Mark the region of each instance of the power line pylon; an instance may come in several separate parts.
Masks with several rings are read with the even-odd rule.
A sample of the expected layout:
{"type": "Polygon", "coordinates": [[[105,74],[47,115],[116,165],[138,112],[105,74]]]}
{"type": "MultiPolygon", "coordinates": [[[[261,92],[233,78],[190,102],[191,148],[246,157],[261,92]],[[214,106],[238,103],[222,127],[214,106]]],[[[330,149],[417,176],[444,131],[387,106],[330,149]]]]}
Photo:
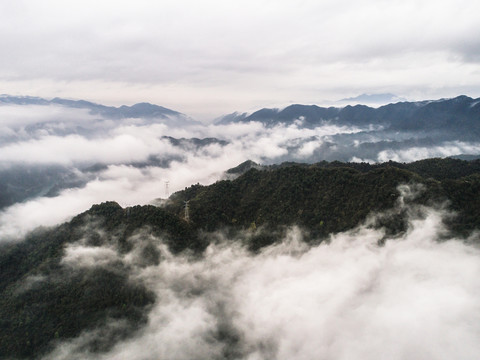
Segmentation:
{"type": "Polygon", "coordinates": [[[184,201],[185,206],[183,207],[185,208],[184,217],[185,221],[189,222],[190,221],[189,214],[189,199],[188,201],[184,201]]]}

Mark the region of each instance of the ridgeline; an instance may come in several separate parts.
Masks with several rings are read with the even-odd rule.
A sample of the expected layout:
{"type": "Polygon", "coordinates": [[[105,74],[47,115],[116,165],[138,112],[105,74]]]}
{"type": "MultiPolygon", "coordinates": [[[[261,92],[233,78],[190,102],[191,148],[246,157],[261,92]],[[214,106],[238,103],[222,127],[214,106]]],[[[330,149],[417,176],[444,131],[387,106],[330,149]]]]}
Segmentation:
{"type": "MultiPolygon", "coordinates": [[[[150,307],[156,300],[154,294],[139,280],[131,281],[132,266],[147,267],[161,262],[159,243],[165,244],[173,254],[186,253],[200,258],[209,241],[208,233],[219,230],[232,234],[254,252],[281,239],[287,225],[298,225],[307,231],[306,241],[320,242],[330,234],[354,228],[372,214],[395,208],[399,196],[398,185],[423,185],[421,190],[411,203],[434,206],[440,204],[458,214],[445,220],[447,228],[461,237],[480,227],[480,160],[466,161],[455,159],[429,159],[407,164],[391,162],[380,164],[325,162],[314,164],[286,164],[264,167],[248,162],[229,174],[241,172],[237,179],[219,181],[209,186],[195,185],[173,194],[163,208],[150,205],[123,208],[114,202],[101,203],[56,228],[35,230],[21,242],[0,245],[0,328],[4,330],[0,340],[0,359],[35,358],[51,351],[57,342],[79,336],[83,331],[96,329],[100,336],[85,342],[85,348],[93,352],[104,351],[145,324],[150,307]],[[74,267],[65,262],[66,251],[73,246],[89,248],[106,247],[116,254],[115,260],[74,267]],[[102,331],[113,320],[123,324],[103,337],[102,331]],[[189,222],[184,219],[184,202],[189,201],[189,222]],[[133,263],[125,263],[125,258],[136,259],[133,263]]],[[[405,212],[399,211],[379,219],[374,226],[384,227],[389,235],[399,234],[407,228],[405,212]]]]}

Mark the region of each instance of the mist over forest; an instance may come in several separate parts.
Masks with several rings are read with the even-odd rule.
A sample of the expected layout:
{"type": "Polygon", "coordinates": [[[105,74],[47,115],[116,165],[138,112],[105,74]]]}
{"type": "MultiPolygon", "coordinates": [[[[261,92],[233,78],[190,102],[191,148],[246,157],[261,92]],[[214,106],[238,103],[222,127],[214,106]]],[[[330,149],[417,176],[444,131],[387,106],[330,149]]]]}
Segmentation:
{"type": "Polygon", "coordinates": [[[394,103],[374,108],[363,105],[336,107],[294,104],[283,109],[264,108],[252,113],[234,113],[209,122],[200,122],[179,111],[147,103],[115,107],[83,101],[6,96],[0,96],[0,327],[5,332],[0,338],[0,359],[353,359],[476,359],[480,353],[480,247],[480,100],[462,96],[449,99],[394,103]]]}
{"type": "Polygon", "coordinates": [[[3,237],[16,237],[40,225],[53,226],[87,209],[94,203],[113,200],[124,206],[145,204],[196,183],[207,185],[223,178],[225,171],[249,160],[262,164],[276,164],[288,161],[313,163],[323,161],[385,162],[389,161],[406,162],[435,157],[480,155],[479,132],[480,100],[463,96],[445,100],[390,104],[376,109],[358,105],[341,108],[323,108],[315,106],[290,106],[283,110],[263,109],[243,118],[227,117],[208,124],[197,122],[180,112],[145,103],[115,108],[82,101],[4,96],[0,100],[0,114],[2,118],[0,157],[0,231],[3,237]]]}

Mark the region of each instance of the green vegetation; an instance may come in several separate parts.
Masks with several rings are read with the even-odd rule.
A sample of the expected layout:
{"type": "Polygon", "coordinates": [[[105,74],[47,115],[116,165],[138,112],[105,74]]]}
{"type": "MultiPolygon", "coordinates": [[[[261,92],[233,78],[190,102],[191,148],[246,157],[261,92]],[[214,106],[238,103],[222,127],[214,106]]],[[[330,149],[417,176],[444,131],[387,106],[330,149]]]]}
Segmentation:
{"type": "MultiPolygon", "coordinates": [[[[78,336],[85,330],[100,331],[114,321],[120,321],[123,325],[91,340],[86,345],[90,351],[103,351],[144,324],[149,309],[156,297],[140,282],[130,280],[131,269],[121,261],[85,267],[70,267],[63,262],[67,245],[76,244],[92,247],[107,246],[121,256],[140,250],[141,261],[138,266],[157,265],[161,260],[160,249],[154,241],[163,241],[174,255],[183,252],[200,256],[208,244],[208,232],[222,229],[242,240],[254,252],[279,240],[287,225],[299,225],[309,233],[307,241],[324,239],[328,234],[351,229],[366,219],[369,214],[390,209],[395,206],[399,196],[397,188],[399,184],[423,184],[424,189],[412,202],[428,205],[448,202],[448,207],[458,215],[445,221],[450,230],[463,236],[480,227],[480,161],[466,161],[450,159],[430,159],[409,164],[389,163],[375,165],[352,163],[285,164],[268,167],[260,167],[250,163],[236,170],[246,172],[234,180],[219,181],[210,186],[194,185],[174,194],[164,208],[152,206],[136,206],[124,209],[114,202],[102,203],[77,216],[67,223],[52,229],[38,229],[20,243],[0,245],[0,358],[34,358],[49,351],[56,341],[67,340],[78,336]],[[183,220],[185,200],[190,200],[190,222],[183,220]]],[[[392,235],[406,230],[405,214],[400,211],[379,219],[376,225],[384,227],[392,235]]]]}
{"type": "MultiPolygon", "coordinates": [[[[371,213],[385,210],[393,207],[399,195],[397,188],[400,184],[425,184],[425,189],[414,201],[419,204],[439,204],[449,199],[452,209],[459,213],[457,217],[448,222],[451,230],[464,233],[480,226],[480,195],[479,189],[480,160],[470,162],[454,159],[430,159],[407,164],[391,162],[381,164],[326,162],[311,165],[303,164],[285,164],[268,167],[259,170],[252,168],[234,181],[220,181],[210,186],[195,185],[173,195],[168,210],[182,216],[183,201],[190,200],[190,215],[192,226],[205,230],[212,231],[225,226],[246,229],[263,227],[274,228],[280,225],[288,225],[297,224],[309,230],[314,238],[323,237],[329,234],[353,228],[365,219],[371,213]]],[[[394,232],[405,228],[390,220],[390,230],[394,232]]]]}
{"type": "MultiPolygon", "coordinates": [[[[188,248],[195,252],[200,252],[205,248],[207,244],[199,239],[194,228],[180,217],[162,208],[150,205],[142,206],[135,206],[124,209],[114,202],[107,202],[99,205],[95,205],[88,211],[72,219],[70,225],[77,238],[85,236],[85,226],[94,218],[106,233],[106,239],[110,242],[114,242],[124,251],[129,251],[133,248],[128,239],[137,231],[143,229],[156,236],[161,236],[172,252],[177,253],[182,251],[188,248]]],[[[95,237],[95,232],[89,235],[95,237]]],[[[90,241],[95,241],[94,237],[90,241]]]]}
{"type": "MultiPolygon", "coordinates": [[[[20,243],[3,245],[0,250],[0,328],[4,330],[0,339],[0,358],[33,358],[50,350],[54,341],[69,339],[80,335],[83,330],[94,329],[100,330],[110,322],[119,320],[123,321],[121,325],[86,343],[90,351],[105,350],[145,323],[148,308],[155,300],[154,294],[138,281],[132,282],[129,278],[129,268],[120,262],[89,267],[72,268],[61,263],[66,245],[82,241],[89,246],[109,245],[121,254],[130,252],[134,247],[132,235],[140,231],[161,237],[174,253],[189,247],[194,251],[201,251],[206,246],[194,234],[188,223],[160,208],[152,206],[137,206],[123,210],[117,203],[107,202],[93,207],[88,211],[75,217],[72,221],[53,229],[37,230],[20,243]]],[[[150,243],[146,243],[142,250],[143,266],[158,264],[159,256],[157,248],[150,243]]]]}
{"type": "MultiPolygon", "coordinates": [[[[171,196],[172,204],[167,208],[181,216],[183,201],[190,200],[190,216],[193,226],[209,231],[222,227],[231,226],[238,228],[249,229],[254,224],[256,228],[263,226],[269,227],[297,224],[311,231],[312,238],[324,237],[333,232],[343,231],[354,227],[364,220],[370,213],[385,210],[393,207],[399,195],[397,188],[400,184],[423,183],[427,189],[415,200],[421,204],[438,203],[450,199],[453,209],[461,213],[451,225],[453,230],[460,231],[463,227],[470,230],[480,224],[478,216],[479,194],[474,191],[479,183],[476,173],[480,173],[480,161],[470,162],[451,159],[432,159],[409,164],[402,164],[391,162],[378,165],[352,163],[324,162],[312,165],[300,164],[284,164],[265,168],[261,170],[251,169],[234,181],[220,181],[210,186],[195,185],[171,196]]],[[[399,229],[404,228],[392,221],[391,226],[399,229]]]]}

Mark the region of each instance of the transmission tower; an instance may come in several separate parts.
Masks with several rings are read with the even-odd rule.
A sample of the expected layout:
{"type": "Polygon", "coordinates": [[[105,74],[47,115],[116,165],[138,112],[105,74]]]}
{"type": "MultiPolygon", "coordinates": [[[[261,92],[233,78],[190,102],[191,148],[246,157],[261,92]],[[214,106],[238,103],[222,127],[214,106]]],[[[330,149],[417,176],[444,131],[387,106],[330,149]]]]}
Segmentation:
{"type": "Polygon", "coordinates": [[[169,196],[169,181],[165,181],[165,189],[166,197],[168,200],[169,196]]]}
{"type": "Polygon", "coordinates": [[[185,221],[189,222],[190,221],[189,214],[189,201],[184,201],[185,206],[183,207],[185,208],[184,217],[185,221]]]}

